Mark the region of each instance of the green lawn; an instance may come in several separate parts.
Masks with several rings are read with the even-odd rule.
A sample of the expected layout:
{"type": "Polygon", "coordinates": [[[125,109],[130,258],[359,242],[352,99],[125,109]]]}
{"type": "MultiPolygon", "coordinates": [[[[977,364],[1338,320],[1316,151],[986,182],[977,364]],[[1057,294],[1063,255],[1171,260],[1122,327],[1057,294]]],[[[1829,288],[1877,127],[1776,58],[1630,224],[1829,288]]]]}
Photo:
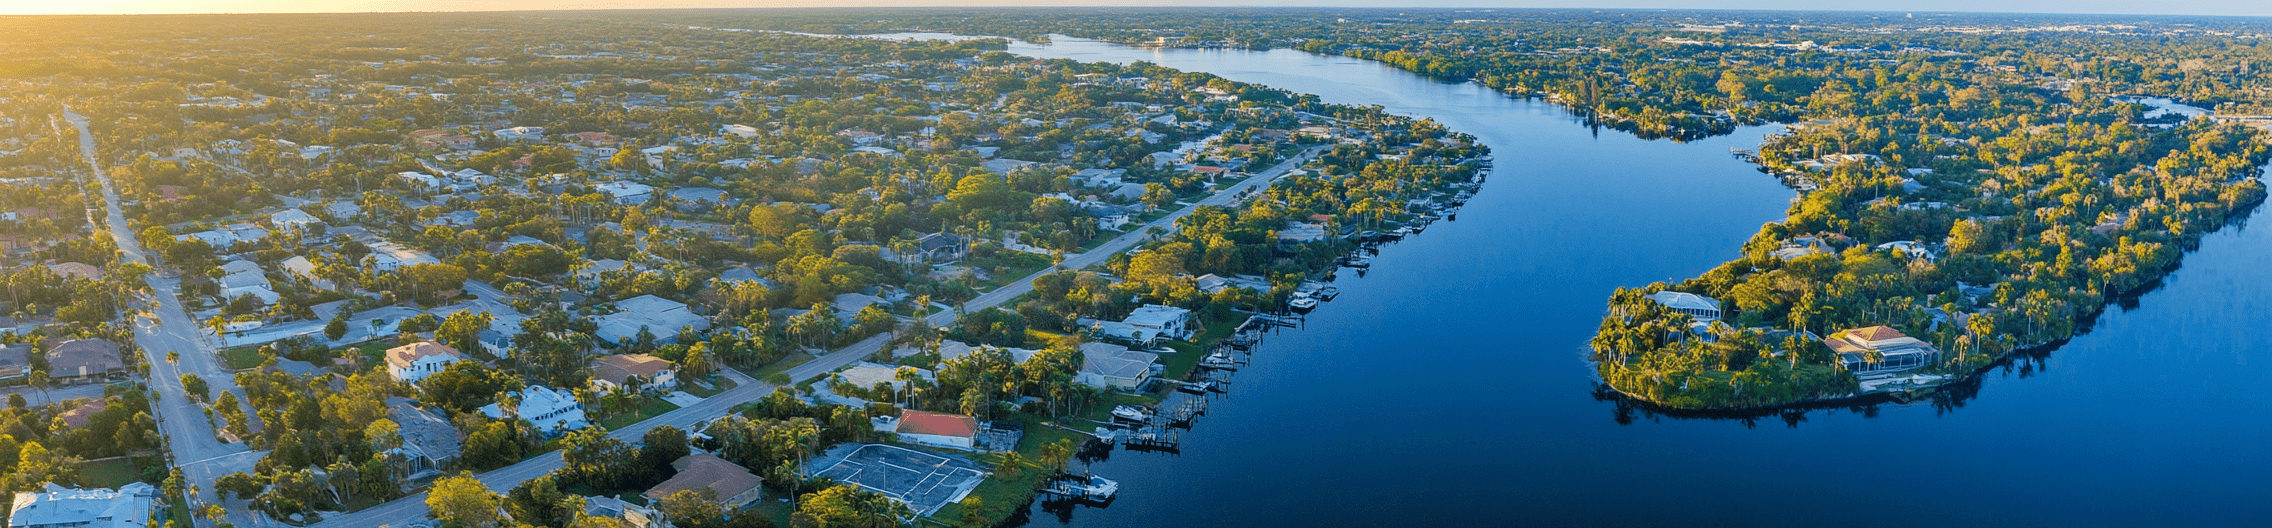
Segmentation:
{"type": "MultiPolygon", "coordinates": [[[[1017,451],[1027,461],[1024,468],[1005,476],[1002,468],[996,467],[994,476],[984,481],[969,496],[982,502],[981,514],[986,518],[988,526],[1000,524],[1025,505],[1048,476],[1046,471],[1033,465],[1040,459],[1041,446],[1063,440],[1071,440],[1077,444],[1087,440],[1087,435],[1043,424],[1039,420],[1020,418],[1026,429],[1017,451]]],[[[964,516],[962,503],[947,504],[931,518],[953,525],[959,525],[964,516]]],[[[976,459],[991,466],[997,466],[1000,461],[999,455],[981,455],[976,459]]]]}
{"type": "Polygon", "coordinates": [[[177,496],[170,498],[167,516],[169,525],[177,527],[191,527],[191,513],[184,498],[177,496]]]}
{"type": "Polygon", "coordinates": [[[781,527],[791,526],[789,518],[792,512],[792,504],[780,501],[788,496],[767,488],[765,497],[744,507],[743,512],[768,518],[772,520],[772,526],[781,527]]]}
{"type": "Polygon", "coordinates": [[[756,379],[765,380],[770,376],[781,373],[812,360],[815,357],[802,351],[796,351],[776,362],[753,371],[745,371],[745,373],[756,379]]]}
{"type": "Polygon", "coordinates": [[[1081,253],[1092,251],[1110,241],[1126,233],[1110,231],[1099,230],[1097,236],[1083,244],[1081,248],[1081,253]]]}
{"type": "Polygon", "coordinates": [[[608,430],[613,431],[642,420],[675,410],[678,406],[662,399],[650,397],[646,399],[639,413],[623,413],[600,420],[600,424],[608,430]]]}
{"type": "Polygon", "coordinates": [[[129,459],[123,457],[82,462],[78,470],[86,482],[92,487],[109,488],[113,489],[138,480],[140,474],[129,459]]]}
{"type": "Polygon", "coordinates": [[[718,376],[710,382],[717,388],[713,389],[704,389],[697,385],[690,383],[681,384],[680,390],[698,397],[707,398],[724,391],[737,387],[738,383],[732,379],[724,376],[718,376]]]}
{"type": "Polygon", "coordinates": [[[1181,379],[1195,368],[1204,355],[1203,349],[1198,346],[1187,343],[1170,341],[1161,343],[1165,347],[1177,351],[1171,354],[1163,354],[1159,355],[1159,361],[1165,368],[1162,376],[1166,379],[1181,379]]]}
{"type": "Polygon", "coordinates": [[[241,370],[259,367],[263,359],[254,347],[239,347],[221,350],[219,354],[229,368],[233,370],[241,370]]]}

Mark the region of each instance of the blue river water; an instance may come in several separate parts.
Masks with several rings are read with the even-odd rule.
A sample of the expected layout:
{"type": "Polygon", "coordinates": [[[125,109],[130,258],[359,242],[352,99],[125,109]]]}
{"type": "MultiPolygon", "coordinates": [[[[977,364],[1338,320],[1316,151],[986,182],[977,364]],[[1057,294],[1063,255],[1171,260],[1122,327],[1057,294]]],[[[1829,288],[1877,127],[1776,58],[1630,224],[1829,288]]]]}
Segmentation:
{"type": "Polygon", "coordinates": [[[1071,38],[1046,45],[1015,43],[1011,52],[1030,56],[1125,63],[1138,60],[1321,95],[1326,102],[1382,107],[1476,135],[1495,150],[1498,169],[1456,220],[1384,249],[1367,275],[1342,274],[1340,297],[1309,315],[1306,327],[1272,334],[1174,453],[1115,451],[1086,469],[1121,482],[1120,498],[1105,508],[1036,504],[1026,524],[1089,527],[1212,526],[1576,526],[2263,525],[2272,511],[2272,360],[2265,330],[2272,330],[2271,230],[2238,222],[2210,235],[2158,289],[2105,312],[2088,333],[2044,355],[1989,373],[1963,402],[1831,409],[1757,420],[1676,418],[1635,411],[1596,397],[1584,350],[1611,288],[1693,276],[1731,258],[1763,222],[1779,220],[1795,193],[1729,154],[1730,148],[1754,148],[1770,126],[1694,142],[1648,141],[1588,126],[1559,107],[1474,86],[1431,81],[1371,62],[1281,50],[1150,50],[1071,38]]]}

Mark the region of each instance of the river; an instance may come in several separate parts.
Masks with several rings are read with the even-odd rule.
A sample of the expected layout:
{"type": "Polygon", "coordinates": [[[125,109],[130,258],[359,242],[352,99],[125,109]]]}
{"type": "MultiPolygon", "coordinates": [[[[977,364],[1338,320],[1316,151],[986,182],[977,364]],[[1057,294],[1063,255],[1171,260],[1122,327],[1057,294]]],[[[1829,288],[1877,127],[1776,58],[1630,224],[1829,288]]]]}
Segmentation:
{"type": "Polygon", "coordinates": [[[1611,288],[1694,276],[1732,257],[1761,223],[1780,219],[1794,192],[1728,154],[1731,148],[1754,148],[1770,126],[1689,143],[1650,141],[1588,126],[1559,107],[1474,86],[1431,81],[1375,63],[1285,50],[1153,50],[1062,37],[1049,45],[1014,43],[1011,52],[1030,56],[1125,63],[1139,60],[1320,95],[1325,102],[1383,107],[1476,135],[1495,150],[1498,170],[1454,221],[1384,249],[1367,275],[1343,274],[1340,297],[1310,315],[1306,327],[1272,335],[1174,454],[1116,451],[1086,467],[1123,485],[1118,500],[1105,508],[1036,505],[1028,524],[1088,527],[1216,526],[1773,525],[2233,525],[2261,523],[2271,509],[2271,361],[2250,361],[2272,347],[2253,341],[2272,326],[2272,282],[2262,278],[2263,263],[2272,261],[2272,230],[2235,224],[2208,236],[2158,290],[2105,312],[2088,333],[2057,349],[1984,376],[1971,398],[1957,402],[1820,410],[1753,421],[1673,418],[1638,412],[1596,398],[1584,349],[1611,288]]]}

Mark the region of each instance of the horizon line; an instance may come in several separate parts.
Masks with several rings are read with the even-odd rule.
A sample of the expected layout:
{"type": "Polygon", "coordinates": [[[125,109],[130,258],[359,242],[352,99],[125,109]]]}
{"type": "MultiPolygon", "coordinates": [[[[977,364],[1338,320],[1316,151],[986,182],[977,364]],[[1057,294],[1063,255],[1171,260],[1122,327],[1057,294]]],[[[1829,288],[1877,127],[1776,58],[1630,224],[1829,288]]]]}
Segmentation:
{"type": "Polygon", "coordinates": [[[1877,13],[1945,15],[2004,15],[2118,17],[2122,16],[2159,17],[2230,18],[2236,19],[2272,18],[2272,14],[2210,14],[2176,13],[2030,11],[1890,10],[1878,9],[1813,9],[1670,7],[1532,7],[1453,5],[1407,6],[1299,6],[1276,4],[1195,5],[1185,4],[1130,5],[1067,5],[1006,2],[1002,3],[868,7],[793,5],[754,6],[565,7],[541,9],[502,8],[498,9],[464,9],[340,11],[200,11],[0,13],[4,18],[62,17],[237,16],[499,13],[636,12],[699,11],[875,11],[972,9],[980,10],[1033,9],[1064,10],[1154,10],[1158,11],[1239,9],[1305,11],[1417,10],[1438,11],[1631,11],[1662,12],[1797,13],[1827,13],[1856,14],[1877,13]]]}

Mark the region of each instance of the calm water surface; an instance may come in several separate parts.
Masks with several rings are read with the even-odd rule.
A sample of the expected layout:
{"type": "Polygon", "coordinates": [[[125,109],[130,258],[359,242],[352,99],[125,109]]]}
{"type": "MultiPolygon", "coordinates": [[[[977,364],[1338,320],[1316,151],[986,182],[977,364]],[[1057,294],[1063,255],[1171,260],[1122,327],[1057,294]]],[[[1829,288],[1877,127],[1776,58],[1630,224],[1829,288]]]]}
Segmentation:
{"type": "Polygon", "coordinates": [[[1458,218],[1384,250],[1367,276],[1343,275],[1341,297],[1312,313],[1306,328],[1273,335],[1175,454],[1116,451],[1088,468],[1123,484],[1119,500],[1105,508],[1034,508],[1030,524],[1090,527],[1214,526],[1787,525],[2262,525],[2271,509],[2271,381],[2264,330],[2272,329],[2272,283],[2260,275],[2272,256],[2272,232],[2236,224],[2210,236],[2161,287],[2130,308],[2110,308],[2092,331],[2035,363],[1988,375],[1975,398],[1948,409],[1925,404],[1808,412],[1795,426],[1774,417],[1757,422],[1620,415],[1616,405],[1594,399],[1584,349],[1611,288],[1696,275],[1732,257],[1761,223],[1780,219],[1794,192],[1729,155],[1729,148],[1753,148],[1771,128],[1744,128],[1729,136],[1685,144],[1593,130],[1552,104],[1507,97],[1473,85],[1437,83],[1369,62],[1288,51],[1153,50],[1066,39],[1050,45],[1017,44],[1011,51],[1032,56],[1126,63],[1139,60],[1315,94],[1332,103],[1376,105],[1477,135],[1496,151],[1498,171],[1458,218]]]}

